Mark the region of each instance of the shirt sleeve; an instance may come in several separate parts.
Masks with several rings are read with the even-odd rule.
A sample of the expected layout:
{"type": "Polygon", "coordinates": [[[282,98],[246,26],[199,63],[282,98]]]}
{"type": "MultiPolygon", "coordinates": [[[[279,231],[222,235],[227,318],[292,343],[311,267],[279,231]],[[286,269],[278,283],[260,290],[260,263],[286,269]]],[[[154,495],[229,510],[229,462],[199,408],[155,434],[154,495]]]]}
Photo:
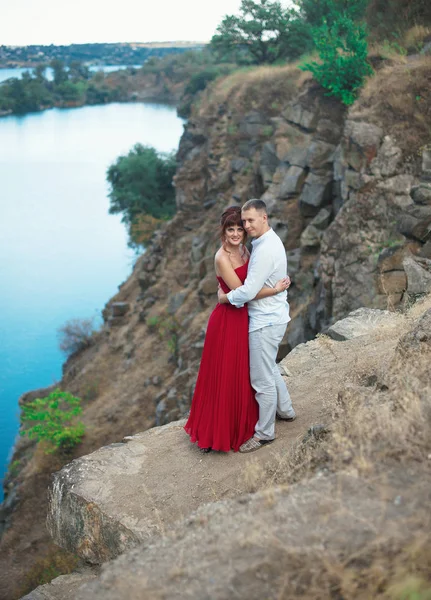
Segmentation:
{"type": "Polygon", "coordinates": [[[253,299],[264,286],[265,282],[270,276],[273,271],[273,259],[270,253],[257,249],[251,259],[246,279],[243,285],[229,292],[227,296],[230,303],[238,308],[242,307],[246,303],[253,299]]]}

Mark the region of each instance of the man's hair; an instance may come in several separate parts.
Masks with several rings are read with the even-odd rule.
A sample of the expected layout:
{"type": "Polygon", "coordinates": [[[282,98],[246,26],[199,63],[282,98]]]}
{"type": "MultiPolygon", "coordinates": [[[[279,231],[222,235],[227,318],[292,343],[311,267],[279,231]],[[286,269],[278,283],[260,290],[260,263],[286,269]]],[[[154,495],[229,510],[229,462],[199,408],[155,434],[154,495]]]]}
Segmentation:
{"type": "Polygon", "coordinates": [[[241,210],[243,211],[251,209],[255,209],[258,211],[263,212],[267,215],[267,209],[266,205],[264,201],[259,199],[250,199],[242,206],[241,210]]]}

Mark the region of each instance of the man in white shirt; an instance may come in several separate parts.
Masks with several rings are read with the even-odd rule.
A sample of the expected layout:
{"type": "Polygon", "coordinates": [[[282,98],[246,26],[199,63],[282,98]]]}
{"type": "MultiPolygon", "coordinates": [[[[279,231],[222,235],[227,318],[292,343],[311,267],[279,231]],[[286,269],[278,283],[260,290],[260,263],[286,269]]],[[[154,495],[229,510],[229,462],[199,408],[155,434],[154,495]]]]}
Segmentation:
{"type": "Polygon", "coordinates": [[[285,249],[280,239],[269,225],[265,202],[253,199],[245,203],[242,209],[243,226],[249,236],[253,237],[252,250],[247,277],[243,285],[225,295],[220,289],[218,293],[220,303],[228,302],[237,307],[241,307],[248,302],[249,324],[250,378],[259,406],[259,419],[255,428],[255,435],[240,447],[240,452],[250,452],[256,450],[275,440],[275,422],[276,414],[282,420],[293,421],[296,417],[287,388],[276,364],[276,356],[290,318],[286,291],[258,300],[253,300],[263,286],[274,288],[277,281],[283,278],[287,279],[286,288],[291,283],[287,277],[287,265],[285,249]]]}

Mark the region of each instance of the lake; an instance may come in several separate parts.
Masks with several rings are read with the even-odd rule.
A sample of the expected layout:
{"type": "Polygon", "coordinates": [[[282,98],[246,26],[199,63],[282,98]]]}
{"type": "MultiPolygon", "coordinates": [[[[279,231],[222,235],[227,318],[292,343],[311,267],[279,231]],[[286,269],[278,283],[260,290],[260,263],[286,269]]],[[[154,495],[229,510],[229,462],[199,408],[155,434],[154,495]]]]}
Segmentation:
{"type": "Polygon", "coordinates": [[[134,256],[128,247],[125,228],[118,215],[109,215],[108,187],[105,179],[107,167],[120,155],[128,152],[135,143],[150,144],[162,152],[177,148],[183,128],[174,108],[163,105],[116,103],[75,109],[52,109],[39,113],[19,117],[9,116],[0,119],[0,390],[0,479],[3,477],[18,428],[18,397],[26,391],[50,385],[61,378],[61,366],[65,358],[58,349],[57,329],[69,319],[76,318],[100,317],[101,309],[131,272],[134,256]]]}

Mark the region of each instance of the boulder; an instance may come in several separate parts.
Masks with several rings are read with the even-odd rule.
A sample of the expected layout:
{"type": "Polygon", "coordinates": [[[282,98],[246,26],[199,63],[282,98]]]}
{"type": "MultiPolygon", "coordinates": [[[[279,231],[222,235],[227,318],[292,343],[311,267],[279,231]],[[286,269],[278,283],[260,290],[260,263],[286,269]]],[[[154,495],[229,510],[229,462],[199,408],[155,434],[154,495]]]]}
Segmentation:
{"type": "Polygon", "coordinates": [[[284,178],[281,183],[279,193],[280,198],[286,198],[300,193],[304,184],[305,179],[307,175],[306,171],[302,168],[297,166],[291,166],[288,170],[284,178]]]}
{"type": "Polygon", "coordinates": [[[304,230],[301,235],[300,242],[302,248],[319,246],[324,231],[330,222],[331,212],[329,209],[323,207],[304,230]]]}
{"type": "Polygon", "coordinates": [[[321,140],[330,144],[338,144],[342,134],[342,128],[340,124],[332,120],[326,119],[324,118],[319,120],[317,125],[315,138],[321,140]]]}
{"type": "Polygon", "coordinates": [[[344,154],[346,162],[356,171],[362,171],[368,166],[377,155],[383,136],[383,132],[382,128],[372,124],[364,122],[357,122],[349,120],[345,123],[344,136],[345,140],[344,147],[344,154]]]}
{"type": "Polygon", "coordinates": [[[431,206],[421,206],[413,203],[405,208],[399,219],[397,227],[398,231],[408,238],[412,238],[424,242],[429,239],[431,231],[431,206]]]}
{"type": "Polygon", "coordinates": [[[396,271],[403,270],[403,261],[406,255],[413,253],[417,253],[420,248],[420,244],[417,242],[409,242],[405,245],[401,240],[400,243],[387,248],[383,249],[378,258],[377,264],[378,270],[382,273],[389,271],[396,271]]]}
{"type": "Polygon", "coordinates": [[[396,175],[402,158],[402,152],[400,148],[396,146],[393,140],[390,136],[385,136],[382,144],[379,150],[377,157],[372,160],[370,167],[372,174],[378,177],[388,177],[396,175]]]}
{"type": "Polygon", "coordinates": [[[418,204],[425,205],[431,205],[431,183],[422,183],[418,185],[411,188],[411,196],[414,202],[418,204]]]}
{"type": "Polygon", "coordinates": [[[169,300],[169,303],[167,311],[170,315],[174,315],[180,308],[184,303],[188,295],[188,294],[187,290],[183,292],[179,292],[175,294],[172,295],[169,300]]]}
{"type": "Polygon", "coordinates": [[[402,293],[407,289],[407,278],[406,274],[404,270],[397,270],[395,271],[388,271],[380,274],[378,278],[378,283],[379,291],[385,294],[390,295],[402,293]]]}
{"type": "Polygon", "coordinates": [[[287,274],[291,277],[300,270],[301,250],[299,247],[294,249],[286,252],[287,264],[287,274]]]}
{"type": "Polygon", "coordinates": [[[306,165],[315,170],[321,169],[328,168],[334,159],[335,146],[322,141],[317,140],[312,142],[308,149],[306,160],[306,165]]]}
{"type": "Polygon", "coordinates": [[[235,158],[231,160],[231,168],[233,172],[240,172],[244,170],[250,163],[249,162],[246,158],[235,158]]]}
{"type": "Polygon", "coordinates": [[[264,134],[268,127],[271,127],[272,132],[272,126],[269,120],[263,114],[256,111],[251,111],[240,121],[239,126],[239,132],[243,135],[247,136],[251,138],[255,138],[259,137],[264,134]]]}
{"type": "Polygon", "coordinates": [[[316,127],[318,118],[318,114],[308,109],[298,102],[293,102],[288,106],[282,114],[284,118],[288,121],[300,126],[302,128],[309,131],[313,131],[316,127]]]}
{"type": "Polygon", "coordinates": [[[400,174],[389,178],[382,181],[377,184],[377,188],[380,190],[383,190],[392,194],[406,196],[410,195],[412,184],[414,179],[413,176],[406,174],[400,174]]]}
{"type": "Polygon", "coordinates": [[[411,353],[419,353],[423,348],[427,347],[431,350],[431,308],[425,312],[415,324],[412,329],[399,340],[396,350],[404,357],[411,353]]]}
{"type": "Polygon", "coordinates": [[[99,569],[95,567],[91,568],[83,568],[76,572],[60,576],[54,579],[49,583],[38,587],[28,594],[21,598],[21,600],[76,600],[79,588],[84,584],[94,580],[99,576],[99,569]]]}
{"type": "Polygon", "coordinates": [[[428,146],[428,148],[423,149],[422,156],[422,168],[423,174],[427,177],[431,177],[431,150],[428,146]]]}
{"type": "Polygon", "coordinates": [[[115,317],[121,317],[125,315],[129,310],[131,305],[127,302],[115,302],[111,304],[112,316],[115,317]]]}
{"type": "Polygon", "coordinates": [[[332,339],[340,341],[350,340],[362,336],[370,334],[378,327],[383,326],[392,325],[401,318],[400,316],[388,311],[365,308],[360,308],[350,313],[346,318],[337,322],[329,328],[326,332],[332,339]]]}
{"type": "Polygon", "coordinates": [[[206,296],[210,296],[214,295],[214,299],[217,293],[218,287],[218,281],[213,273],[210,273],[201,281],[198,288],[200,292],[206,296]]]}
{"type": "Polygon", "coordinates": [[[307,161],[308,147],[303,147],[294,145],[296,146],[289,149],[283,156],[283,161],[293,166],[304,168],[306,165],[307,161]]]}
{"type": "Polygon", "coordinates": [[[195,236],[192,240],[190,256],[193,263],[198,263],[203,259],[208,240],[203,236],[195,236]]]}
{"type": "Polygon", "coordinates": [[[309,173],[305,182],[303,190],[300,197],[300,205],[301,211],[304,216],[313,216],[317,214],[322,206],[330,200],[332,196],[332,178],[331,174],[325,175],[317,175],[313,173],[309,173]]]}
{"type": "Polygon", "coordinates": [[[279,162],[274,144],[270,142],[266,142],[263,146],[260,159],[260,171],[264,184],[269,185],[278,166],[279,162]]]}
{"type": "Polygon", "coordinates": [[[410,257],[406,257],[403,262],[404,269],[407,276],[407,291],[411,294],[423,294],[431,291],[431,260],[410,257]]]}
{"type": "Polygon", "coordinates": [[[288,223],[284,221],[277,219],[271,219],[271,226],[274,231],[280,238],[283,243],[283,244],[287,241],[289,232],[288,223]]]}
{"type": "Polygon", "coordinates": [[[421,257],[431,259],[431,239],[424,244],[419,253],[419,254],[421,257]]]}

